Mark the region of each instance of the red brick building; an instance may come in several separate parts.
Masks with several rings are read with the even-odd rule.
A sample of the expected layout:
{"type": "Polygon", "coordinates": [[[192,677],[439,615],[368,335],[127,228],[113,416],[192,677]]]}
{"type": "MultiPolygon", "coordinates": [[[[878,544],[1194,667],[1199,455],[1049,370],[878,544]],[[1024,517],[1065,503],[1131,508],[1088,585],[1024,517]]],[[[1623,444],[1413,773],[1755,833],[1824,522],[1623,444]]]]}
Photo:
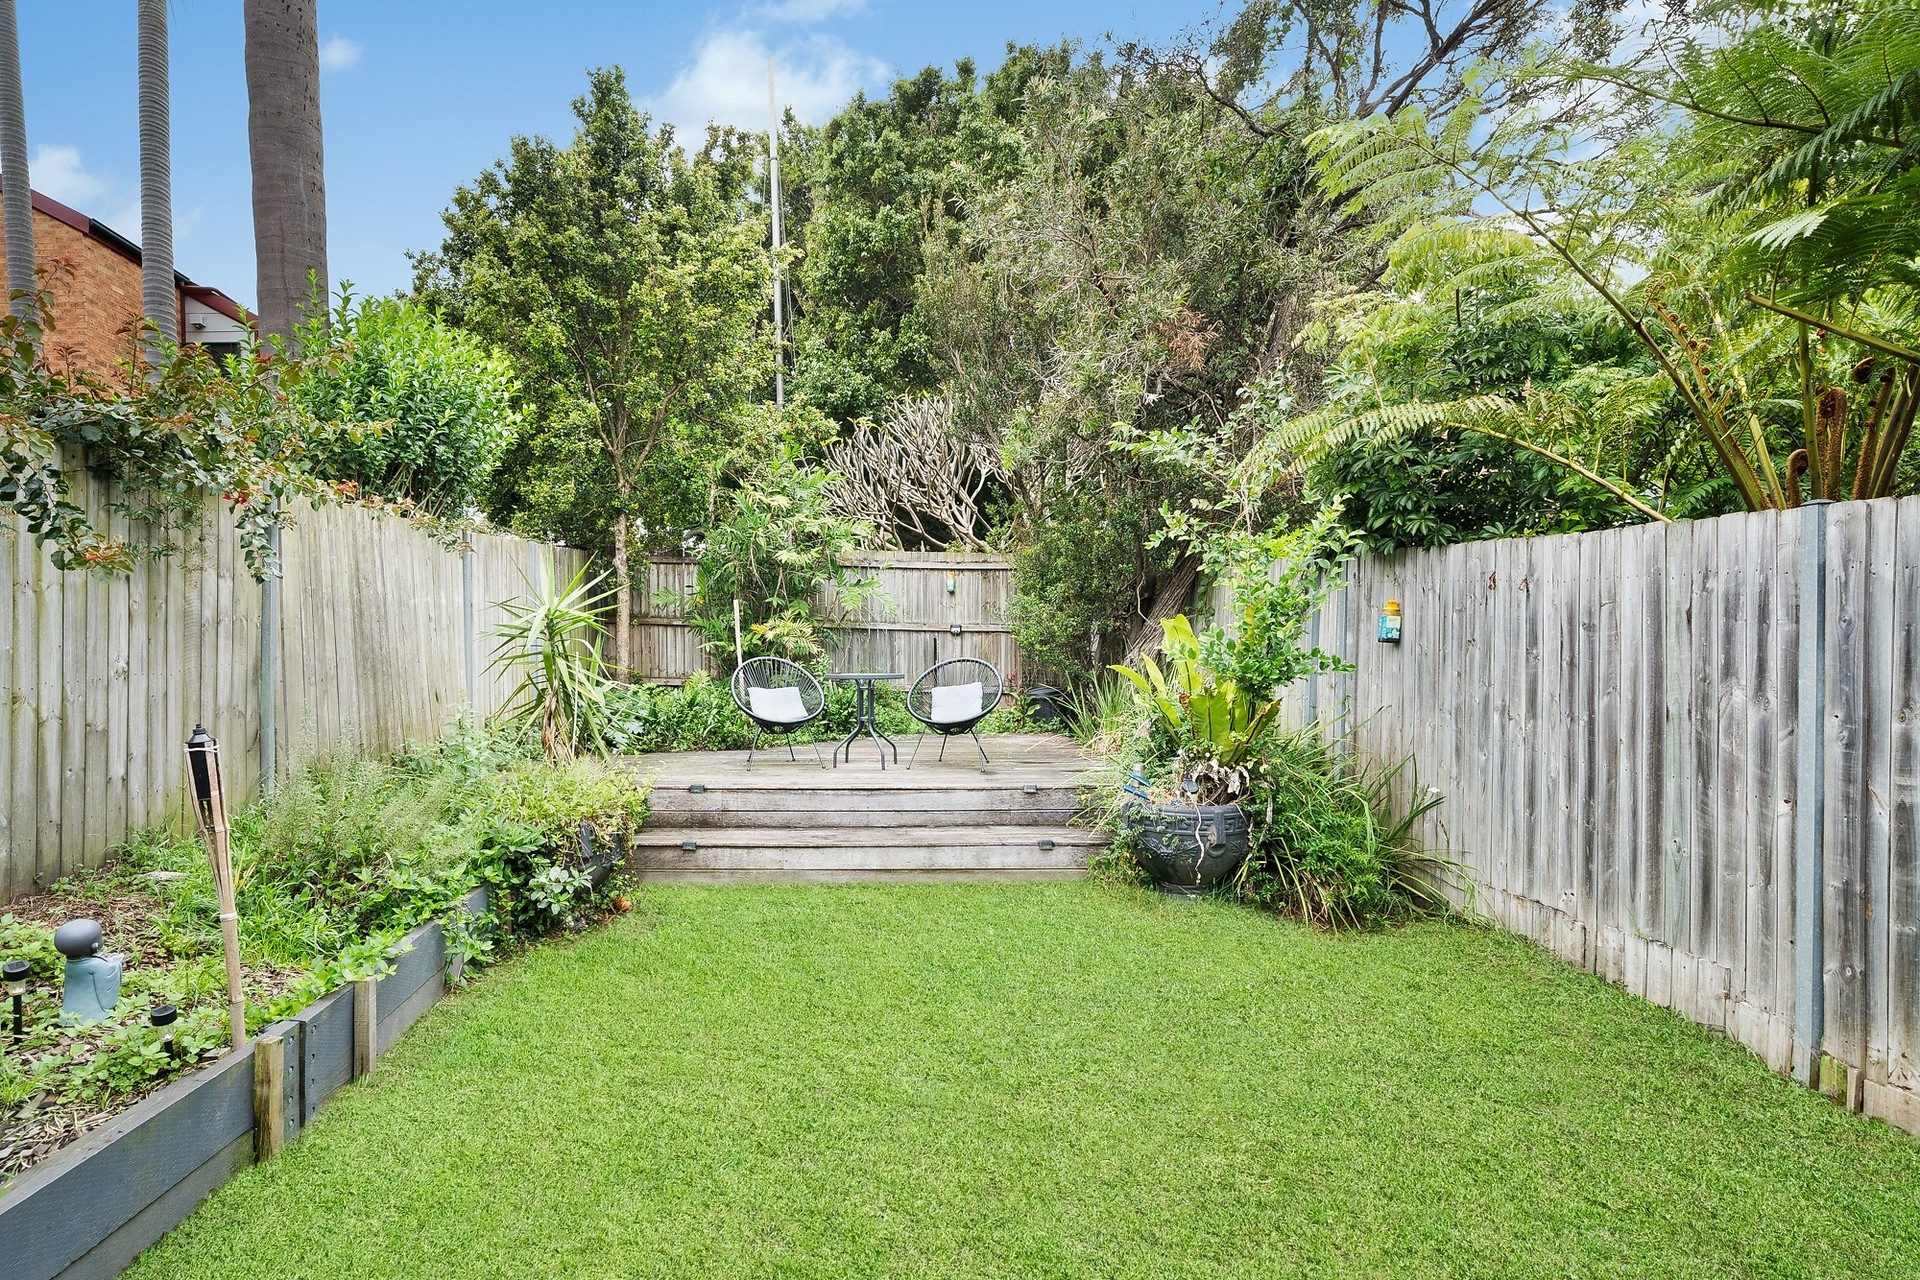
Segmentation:
{"type": "MultiPolygon", "coordinates": [[[[36,191],[32,193],[36,260],[44,276],[50,271],[55,328],[47,343],[47,356],[54,366],[118,379],[120,366],[131,353],[141,315],[141,254],[139,246],[100,222],[36,191]]],[[[237,303],[217,288],[196,283],[175,272],[180,342],[202,345],[223,355],[235,349],[247,330],[237,303]]],[[[4,228],[0,228],[0,247],[4,247],[4,228]]]]}

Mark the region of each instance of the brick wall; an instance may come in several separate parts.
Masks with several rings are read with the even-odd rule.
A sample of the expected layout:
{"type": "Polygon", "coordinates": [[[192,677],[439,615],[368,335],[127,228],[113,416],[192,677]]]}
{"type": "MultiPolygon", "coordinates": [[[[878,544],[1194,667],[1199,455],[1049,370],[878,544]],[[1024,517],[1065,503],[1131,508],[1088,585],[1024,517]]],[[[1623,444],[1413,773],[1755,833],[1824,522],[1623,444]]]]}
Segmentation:
{"type": "Polygon", "coordinates": [[[53,318],[56,327],[47,344],[47,356],[55,368],[82,370],[104,377],[120,378],[119,364],[132,352],[135,329],[141,317],[141,267],[116,249],[36,209],[34,218],[36,259],[43,271],[52,266],[53,318]]]}

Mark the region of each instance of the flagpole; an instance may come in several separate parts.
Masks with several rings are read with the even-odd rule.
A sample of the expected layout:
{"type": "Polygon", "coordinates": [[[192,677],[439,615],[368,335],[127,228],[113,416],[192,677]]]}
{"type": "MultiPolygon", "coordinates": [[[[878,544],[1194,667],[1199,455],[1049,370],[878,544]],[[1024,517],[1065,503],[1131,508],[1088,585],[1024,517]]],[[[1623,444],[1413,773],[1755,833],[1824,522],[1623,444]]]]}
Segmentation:
{"type": "Polygon", "coordinates": [[[772,264],[772,300],[775,353],[775,384],[776,406],[784,408],[784,331],[782,267],[780,254],[783,246],[781,196],[779,169],[779,122],[775,84],[775,63],[771,57],[768,64],[769,114],[770,125],[768,134],[772,264]]]}

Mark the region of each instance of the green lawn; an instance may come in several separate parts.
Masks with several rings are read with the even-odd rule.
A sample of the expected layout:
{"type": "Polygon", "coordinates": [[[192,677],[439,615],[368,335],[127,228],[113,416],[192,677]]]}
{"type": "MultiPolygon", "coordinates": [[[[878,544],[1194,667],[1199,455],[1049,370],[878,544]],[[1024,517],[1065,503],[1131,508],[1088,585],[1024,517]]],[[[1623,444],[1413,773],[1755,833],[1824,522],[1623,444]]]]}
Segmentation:
{"type": "Polygon", "coordinates": [[[581,1277],[1920,1276],[1920,1144],[1774,1078],[1744,1050],[1491,931],[1437,924],[1334,939],[1224,904],[1184,905],[1090,882],[1035,885],[652,889],[610,930],[520,956],[426,1017],[363,1086],[348,1089],[275,1164],[239,1175],[130,1273],[137,1277],[581,1277]]]}

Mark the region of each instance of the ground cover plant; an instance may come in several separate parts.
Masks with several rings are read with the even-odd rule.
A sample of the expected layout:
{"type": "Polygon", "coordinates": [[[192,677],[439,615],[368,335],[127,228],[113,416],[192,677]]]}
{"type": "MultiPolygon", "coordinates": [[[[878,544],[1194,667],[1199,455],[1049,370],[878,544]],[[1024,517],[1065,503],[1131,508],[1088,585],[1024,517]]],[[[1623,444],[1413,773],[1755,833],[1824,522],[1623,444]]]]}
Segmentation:
{"type": "Polygon", "coordinates": [[[419,1022],[370,1079],[347,1090],[276,1162],[243,1171],[129,1273],[137,1280],[268,1274],[287,1276],[1249,1277],[1254,1276],[1920,1276],[1920,1143],[1791,1086],[1737,1046],[1490,929],[1442,922],[1338,936],[1220,903],[1187,905],[1083,880],[1064,884],[649,889],[610,929],[524,954],[419,1022]]]}
{"type": "MultiPolygon", "coordinates": [[[[580,832],[588,824],[598,841],[617,841],[645,820],[645,792],[629,773],[591,759],[549,764],[513,738],[461,726],[441,740],[380,758],[348,751],[294,770],[269,798],[234,815],[232,840],[248,1031],[293,1014],[343,982],[388,972],[406,931],[434,919],[448,922],[451,947],[477,968],[497,951],[561,926],[577,926],[610,903],[615,890],[588,888],[580,832]],[[487,914],[468,920],[459,907],[480,885],[490,890],[487,914]]],[[[200,840],[168,827],[139,832],[105,868],[78,873],[8,907],[0,919],[0,959],[27,959],[33,968],[25,1037],[0,1058],[0,1179],[9,1178],[178,1074],[226,1050],[225,976],[212,875],[200,840]],[[59,1025],[62,960],[50,942],[53,926],[78,916],[99,919],[105,930],[104,950],[129,957],[119,1004],[110,1018],[80,1028],[59,1025]],[[180,1019],[166,1033],[149,1025],[151,1011],[162,1004],[177,1008],[180,1019]]]]}

